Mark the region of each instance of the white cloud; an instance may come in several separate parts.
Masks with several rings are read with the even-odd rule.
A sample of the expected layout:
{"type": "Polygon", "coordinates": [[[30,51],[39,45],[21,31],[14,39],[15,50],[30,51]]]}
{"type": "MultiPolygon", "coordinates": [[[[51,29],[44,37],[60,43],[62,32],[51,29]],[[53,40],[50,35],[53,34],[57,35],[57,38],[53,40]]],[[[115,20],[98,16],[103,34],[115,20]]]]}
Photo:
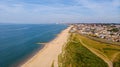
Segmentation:
{"type": "MultiPolygon", "coordinates": [[[[89,9],[94,12],[95,12],[95,14],[103,16],[101,15],[105,16],[103,15],[112,15],[110,16],[118,14],[119,15],[120,8],[117,7],[120,7],[120,2],[119,4],[120,1],[118,0],[114,0],[109,2],[107,1],[108,2],[105,1],[101,3],[97,2],[94,2],[90,0],[75,0],[78,1],[78,4],[82,4],[83,7],[84,5],[84,7],[89,9]]],[[[96,0],[96,1],[97,1],[98,0],[96,0]]]]}
{"type": "Polygon", "coordinates": [[[120,7],[120,0],[113,0],[113,6],[118,7],[120,7]]]}
{"type": "MultiPolygon", "coordinates": [[[[4,2],[6,3],[0,3],[0,22],[10,22],[8,21],[15,22],[62,22],[60,21],[65,22],[71,22],[88,21],[92,21],[96,20],[94,21],[106,20],[106,21],[111,19],[111,20],[115,21],[119,21],[120,20],[115,18],[117,17],[120,17],[119,12],[118,10],[120,10],[120,9],[118,9],[119,3],[118,1],[120,0],[115,0],[112,2],[107,2],[101,3],[93,2],[89,0],[74,0],[79,3],[74,3],[74,5],[73,6],[69,5],[67,5],[59,3],[55,3],[60,1],[56,0],[54,4],[45,5],[43,4],[26,3],[25,2],[13,3],[4,2]]],[[[55,0],[51,0],[53,1],[55,0]]]]}

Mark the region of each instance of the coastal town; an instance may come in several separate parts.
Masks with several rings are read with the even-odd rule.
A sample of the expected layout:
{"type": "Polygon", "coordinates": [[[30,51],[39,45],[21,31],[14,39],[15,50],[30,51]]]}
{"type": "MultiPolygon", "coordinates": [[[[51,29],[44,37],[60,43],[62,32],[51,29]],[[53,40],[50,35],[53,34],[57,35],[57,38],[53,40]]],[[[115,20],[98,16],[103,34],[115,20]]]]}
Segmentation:
{"type": "Polygon", "coordinates": [[[76,31],[81,34],[86,35],[87,35],[98,38],[104,39],[108,41],[116,42],[120,43],[120,24],[84,24],[86,23],[82,24],[83,23],[79,24],[73,24],[74,27],[71,29],[71,32],[76,32],[76,31]]]}

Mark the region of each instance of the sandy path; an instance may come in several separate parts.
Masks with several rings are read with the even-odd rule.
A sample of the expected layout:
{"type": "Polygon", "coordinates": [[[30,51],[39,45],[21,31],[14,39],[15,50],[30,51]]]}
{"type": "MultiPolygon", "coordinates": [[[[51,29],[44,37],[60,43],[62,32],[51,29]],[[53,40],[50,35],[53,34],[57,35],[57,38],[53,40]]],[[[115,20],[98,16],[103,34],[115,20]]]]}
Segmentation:
{"type": "Polygon", "coordinates": [[[58,56],[62,51],[62,46],[66,43],[69,36],[68,30],[69,31],[71,27],[68,27],[68,28],[64,30],[53,40],[51,42],[47,43],[45,47],[41,50],[34,56],[24,64],[20,67],[51,67],[51,66],[54,60],[54,67],[58,67],[58,56]]]}
{"type": "Polygon", "coordinates": [[[83,43],[81,39],[79,39],[82,45],[88,49],[96,55],[102,59],[107,63],[109,67],[113,67],[113,63],[107,58],[108,57],[103,54],[99,53],[99,51],[95,50],[95,49],[90,47],[83,43]]]}

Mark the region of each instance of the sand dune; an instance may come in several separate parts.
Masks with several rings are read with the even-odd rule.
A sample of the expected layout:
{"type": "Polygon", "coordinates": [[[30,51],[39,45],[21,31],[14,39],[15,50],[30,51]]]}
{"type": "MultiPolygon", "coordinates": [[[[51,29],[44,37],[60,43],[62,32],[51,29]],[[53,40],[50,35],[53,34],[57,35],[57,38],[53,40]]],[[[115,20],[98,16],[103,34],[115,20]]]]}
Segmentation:
{"type": "Polygon", "coordinates": [[[71,27],[68,27],[68,28],[64,30],[53,40],[51,42],[47,43],[45,47],[41,50],[34,56],[24,64],[20,67],[51,67],[51,66],[54,60],[54,67],[58,67],[58,61],[57,63],[58,59],[58,55],[62,52],[62,48],[65,43],[66,43],[69,36],[68,30],[69,31],[71,27]]]}

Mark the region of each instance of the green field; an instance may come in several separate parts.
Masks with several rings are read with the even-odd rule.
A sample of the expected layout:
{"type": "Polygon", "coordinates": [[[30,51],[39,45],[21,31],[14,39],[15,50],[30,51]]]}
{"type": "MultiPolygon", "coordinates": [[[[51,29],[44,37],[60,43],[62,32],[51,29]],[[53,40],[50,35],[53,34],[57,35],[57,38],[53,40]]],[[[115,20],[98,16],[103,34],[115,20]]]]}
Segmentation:
{"type": "Polygon", "coordinates": [[[69,39],[67,43],[63,48],[62,53],[58,56],[58,60],[59,64],[58,62],[59,67],[108,67],[107,63],[106,63],[100,58],[94,54],[80,43],[78,36],[79,35],[72,34],[69,39]]]}
{"type": "Polygon", "coordinates": [[[120,67],[120,54],[114,59],[113,64],[113,66],[116,67],[120,67]]]}
{"type": "Polygon", "coordinates": [[[120,52],[120,46],[108,44],[101,42],[97,42],[99,41],[92,40],[84,36],[77,34],[76,35],[77,37],[81,39],[83,43],[87,45],[87,46],[91,48],[95,51],[100,53],[105,56],[111,61],[113,62],[114,59],[116,54],[120,52]]]}

